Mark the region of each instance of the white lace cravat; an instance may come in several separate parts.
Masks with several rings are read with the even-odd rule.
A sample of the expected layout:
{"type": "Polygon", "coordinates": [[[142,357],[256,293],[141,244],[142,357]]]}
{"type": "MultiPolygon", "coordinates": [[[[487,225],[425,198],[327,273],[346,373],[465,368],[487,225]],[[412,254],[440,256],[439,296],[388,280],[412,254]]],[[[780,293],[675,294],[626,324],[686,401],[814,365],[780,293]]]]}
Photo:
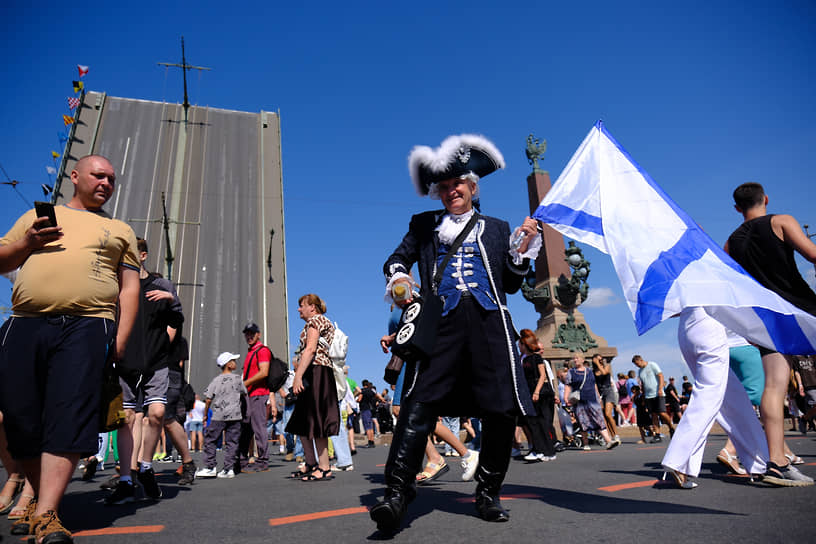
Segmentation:
{"type": "MultiPolygon", "coordinates": [[[[460,215],[448,213],[444,216],[439,226],[435,229],[438,233],[440,242],[445,245],[451,245],[456,238],[462,231],[474,213],[472,209],[460,215]]],[[[472,229],[465,241],[473,241],[475,238],[475,229],[472,229]]]]}

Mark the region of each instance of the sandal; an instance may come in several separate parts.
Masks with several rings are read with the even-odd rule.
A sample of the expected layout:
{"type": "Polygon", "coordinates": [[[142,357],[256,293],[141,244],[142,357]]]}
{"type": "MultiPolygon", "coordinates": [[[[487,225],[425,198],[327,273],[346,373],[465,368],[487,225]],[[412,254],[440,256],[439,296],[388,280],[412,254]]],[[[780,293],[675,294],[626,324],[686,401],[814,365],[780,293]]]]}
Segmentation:
{"type": "Polygon", "coordinates": [[[785,454],[785,457],[789,460],[790,464],[795,465],[799,465],[804,464],[804,460],[800,457],[796,455],[791,453],[792,454],[785,454]]]}
{"type": "Polygon", "coordinates": [[[790,463],[784,466],[780,466],[770,461],[766,462],[766,471],[763,477],[763,481],[774,485],[788,487],[797,487],[814,485],[814,480],[803,474],[790,463]]]}
{"type": "Polygon", "coordinates": [[[668,469],[663,475],[663,480],[666,480],[667,475],[669,475],[673,478],[674,482],[678,488],[683,489],[694,489],[699,485],[695,483],[688,480],[688,476],[684,474],[673,469],[668,469]]]}
{"type": "Polygon", "coordinates": [[[8,520],[16,520],[20,519],[24,517],[29,504],[32,502],[35,497],[33,495],[25,494],[20,495],[20,501],[27,499],[25,505],[19,505],[12,509],[8,515],[8,520]]]}
{"type": "Polygon", "coordinates": [[[319,468],[320,467],[315,467],[313,471],[302,478],[301,477],[301,481],[307,482],[308,481],[325,481],[334,479],[331,469],[324,470],[319,468]],[[318,473],[320,473],[320,477],[314,476],[318,473]]]}
{"type": "Polygon", "coordinates": [[[443,459],[442,463],[438,464],[432,462],[428,462],[424,470],[416,476],[416,481],[417,485],[424,485],[438,478],[442,475],[449,471],[449,467],[443,459]]]}
{"type": "Polygon", "coordinates": [[[746,470],[740,466],[739,460],[736,456],[732,456],[727,450],[722,448],[715,459],[731,473],[737,475],[743,475],[748,474],[746,470]]]}
{"type": "Polygon", "coordinates": [[[319,467],[316,465],[304,465],[304,470],[300,470],[295,471],[290,474],[290,478],[294,479],[303,478],[309,475],[319,467]]]}
{"type": "Polygon", "coordinates": [[[7,513],[13,506],[16,495],[21,492],[25,483],[25,478],[20,478],[8,477],[7,483],[12,481],[15,485],[11,495],[0,495],[0,515],[7,513]]]}

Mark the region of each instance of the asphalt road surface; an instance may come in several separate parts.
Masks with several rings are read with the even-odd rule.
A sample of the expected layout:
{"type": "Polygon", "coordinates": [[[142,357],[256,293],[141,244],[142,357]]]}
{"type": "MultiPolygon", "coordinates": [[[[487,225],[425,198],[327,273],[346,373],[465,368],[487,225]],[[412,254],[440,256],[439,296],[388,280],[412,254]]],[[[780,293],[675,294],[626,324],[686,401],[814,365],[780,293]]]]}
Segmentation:
{"type": "MultiPolygon", "coordinates": [[[[725,439],[721,435],[710,436],[697,489],[684,491],[659,480],[662,474],[659,464],[667,443],[637,445],[634,438],[625,438],[622,446],[609,452],[594,446],[593,451],[568,450],[559,454],[556,461],[533,464],[513,460],[502,492],[503,502],[512,515],[509,523],[489,524],[475,517],[472,498],[475,484],[462,482],[457,458],[447,458],[452,469],[435,483],[420,488],[419,495],[411,505],[402,530],[391,538],[395,542],[636,542],[650,540],[662,542],[753,543],[808,541],[816,528],[813,510],[816,487],[778,488],[730,475],[714,460],[725,439]]],[[[165,498],[159,501],[143,500],[110,508],[101,504],[105,494],[98,485],[113,472],[110,468],[97,474],[94,482],[82,482],[77,471],[63,502],[61,518],[79,543],[104,543],[353,542],[382,539],[366,511],[381,495],[387,445],[372,449],[360,449],[354,458],[355,471],[336,473],[333,482],[302,482],[286,478],[297,467],[274,454],[269,472],[242,474],[231,480],[219,479],[198,480],[189,487],[175,485],[174,464],[156,464],[165,498]]],[[[810,476],[816,476],[816,434],[788,433],[789,444],[806,462],[798,468],[810,476]]],[[[0,520],[0,541],[19,542],[8,534],[10,523],[4,515],[0,520]]]]}

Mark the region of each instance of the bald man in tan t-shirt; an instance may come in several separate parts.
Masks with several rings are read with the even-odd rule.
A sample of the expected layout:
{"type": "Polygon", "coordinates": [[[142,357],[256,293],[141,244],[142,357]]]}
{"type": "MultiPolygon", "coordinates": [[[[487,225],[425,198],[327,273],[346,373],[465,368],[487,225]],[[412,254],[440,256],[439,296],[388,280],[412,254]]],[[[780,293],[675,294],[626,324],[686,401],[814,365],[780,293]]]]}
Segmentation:
{"type": "Polygon", "coordinates": [[[45,537],[58,542],[70,541],[71,535],[55,515],[80,454],[96,450],[102,371],[110,349],[114,358],[121,357],[138,310],[139,282],[139,263],[134,232],[128,225],[109,216],[101,209],[114,192],[115,174],[112,164],[104,157],[93,155],[80,158],[70,176],[75,190],[68,204],[54,208],[58,226],[49,226],[47,217],[37,217],[33,210],[24,214],[0,241],[0,274],[19,268],[12,293],[13,315],[0,330],[0,402],[11,455],[21,466],[39,496],[21,520],[39,542],[45,537]]]}

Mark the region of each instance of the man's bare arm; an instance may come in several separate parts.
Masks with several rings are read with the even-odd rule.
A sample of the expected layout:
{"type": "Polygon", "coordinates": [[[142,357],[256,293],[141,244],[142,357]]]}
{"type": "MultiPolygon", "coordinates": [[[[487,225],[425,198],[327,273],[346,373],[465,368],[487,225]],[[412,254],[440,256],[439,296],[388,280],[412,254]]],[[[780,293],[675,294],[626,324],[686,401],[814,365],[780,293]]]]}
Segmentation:
{"type": "Polygon", "coordinates": [[[125,348],[138,313],[140,290],[139,271],[121,266],[118,273],[119,279],[119,319],[117,327],[116,348],[115,354],[118,361],[124,357],[125,352],[125,348]]]}
{"type": "Polygon", "coordinates": [[[53,227],[37,228],[41,225],[49,221],[47,217],[36,218],[32,225],[26,232],[24,237],[9,244],[0,246],[0,273],[4,273],[12,271],[21,266],[32,252],[42,248],[46,245],[59,239],[63,236],[61,227],[53,227]]]}
{"type": "Polygon", "coordinates": [[[816,263],[816,245],[809,239],[793,216],[789,215],[775,215],[771,221],[781,228],[783,241],[792,247],[806,259],[812,263],[816,263]]]}
{"type": "Polygon", "coordinates": [[[258,362],[258,372],[250,378],[244,381],[244,385],[248,388],[252,386],[256,386],[264,384],[269,372],[270,362],[258,362]]]}

